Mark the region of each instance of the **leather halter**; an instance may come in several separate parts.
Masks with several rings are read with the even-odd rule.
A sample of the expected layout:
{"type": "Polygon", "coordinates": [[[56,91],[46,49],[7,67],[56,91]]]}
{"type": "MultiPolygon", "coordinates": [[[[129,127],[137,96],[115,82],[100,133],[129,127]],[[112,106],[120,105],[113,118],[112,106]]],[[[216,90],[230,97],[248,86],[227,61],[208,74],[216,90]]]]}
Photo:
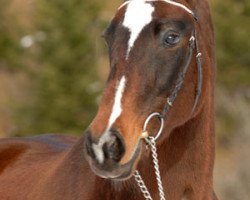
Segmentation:
{"type": "MultiPolygon", "coordinates": [[[[182,87],[184,82],[187,71],[192,59],[193,54],[193,50],[195,49],[196,46],[196,52],[197,52],[196,56],[197,70],[197,82],[198,80],[196,91],[196,95],[194,103],[191,114],[193,113],[198,104],[199,99],[201,94],[202,84],[202,77],[203,79],[202,73],[203,69],[202,68],[202,55],[199,49],[198,43],[196,30],[195,29],[193,34],[189,40],[189,47],[188,58],[186,63],[183,69],[179,74],[174,88],[171,94],[167,99],[167,103],[165,105],[160,117],[163,118],[165,118],[170,109],[173,105],[174,102],[178,95],[178,94],[182,87]]],[[[197,19],[195,16],[195,20],[197,21],[197,19]]]]}
{"type": "MultiPolygon", "coordinates": [[[[172,106],[178,94],[181,89],[189,66],[193,57],[193,51],[196,47],[197,54],[196,55],[196,59],[198,75],[198,80],[195,99],[191,114],[192,115],[194,111],[197,106],[201,93],[202,83],[202,55],[199,49],[196,30],[194,29],[193,33],[189,40],[189,50],[186,63],[182,71],[178,74],[178,78],[175,86],[171,94],[167,99],[167,102],[161,114],[159,113],[153,113],[149,115],[144,124],[142,136],[146,141],[151,150],[156,178],[158,188],[159,196],[161,200],[166,200],[165,194],[160,172],[158,156],[157,152],[156,141],[160,136],[164,127],[164,120],[166,117],[168,112],[172,106]],[[147,126],[150,120],[157,115],[161,122],[161,126],[156,136],[155,137],[149,136],[147,130],[147,126]]],[[[135,180],[137,183],[143,195],[146,200],[153,200],[149,191],[138,170],[136,170],[134,176],[135,180]]],[[[197,21],[197,17],[193,14],[195,20],[197,21]]]]}
{"type": "MultiPolygon", "coordinates": [[[[163,130],[164,126],[164,119],[166,118],[169,111],[178,95],[178,94],[181,89],[183,85],[188,68],[190,66],[193,56],[193,51],[196,47],[196,51],[197,77],[197,82],[196,94],[194,104],[190,115],[192,115],[198,104],[200,98],[202,85],[202,72],[203,74],[202,65],[202,55],[199,48],[196,29],[195,30],[195,26],[193,33],[189,40],[189,51],[187,57],[187,61],[182,71],[178,75],[175,86],[170,96],[169,96],[161,114],[159,113],[151,113],[145,121],[142,134],[142,138],[144,138],[151,149],[154,166],[159,195],[161,200],[166,200],[160,172],[157,152],[156,141],[160,136],[163,130]],[[147,126],[150,120],[157,115],[161,122],[161,126],[156,136],[154,137],[149,135],[147,131],[147,126]]],[[[143,195],[146,200],[153,200],[149,191],[138,170],[136,170],[134,176],[135,180],[137,183],[143,195]]],[[[188,12],[191,13],[197,23],[198,20],[194,12],[188,12]]],[[[169,0],[169,2],[173,3],[175,1],[169,0]]]]}
{"type": "MultiPolygon", "coordinates": [[[[189,67],[193,57],[193,51],[196,47],[196,53],[197,75],[197,83],[196,94],[192,110],[190,114],[190,116],[193,114],[198,104],[201,95],[203,78],[202,54],[200,51],[198,42],[196,29],[194,28],[193,34],[192,35],[189,40],[189,49],[187,61],[183,69],[178,75],[175,86],[174,87],[171,94],[167,99],[167,101],[161,113],[154,112],[149,115],[144,124],[143,130],[142,133],[142,138],[146,138],[150,135],[148,135],[147,126],[150,120],[155,116],[156,116],[160,119],[161,125],[161,126],[158,132],[154,138],[155,141],[159,138],[163,130],[164,126],[164,121],[166,118],[169,111],[173,105],[177,97],[179,92],[181,89],[183,85],[188,68],[189,67]]],[[[194,17],[196,23],[198,20],[197,16],[193,12],[192,16],[194,17]]]]}

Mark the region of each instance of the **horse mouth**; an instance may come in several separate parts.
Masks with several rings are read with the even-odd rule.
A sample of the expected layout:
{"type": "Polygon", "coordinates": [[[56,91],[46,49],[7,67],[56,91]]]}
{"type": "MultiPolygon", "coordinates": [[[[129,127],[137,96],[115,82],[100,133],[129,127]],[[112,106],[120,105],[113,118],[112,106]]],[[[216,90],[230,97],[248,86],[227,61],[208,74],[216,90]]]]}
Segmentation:
{"type": "Polygon", "coordinates": [[[118,163],[115,163],[111,161],[106,161],[105,163],[101,164],[92,160],[88,159],[91,169],[96,175],[102,178],[107,179],[115,180],[120,181],[126,180],[131,178],[132,174],[133,175],[140,157],[142,146],[142,141],[139,141],[137,145],[130,161],[122,165],[118,163]]]}

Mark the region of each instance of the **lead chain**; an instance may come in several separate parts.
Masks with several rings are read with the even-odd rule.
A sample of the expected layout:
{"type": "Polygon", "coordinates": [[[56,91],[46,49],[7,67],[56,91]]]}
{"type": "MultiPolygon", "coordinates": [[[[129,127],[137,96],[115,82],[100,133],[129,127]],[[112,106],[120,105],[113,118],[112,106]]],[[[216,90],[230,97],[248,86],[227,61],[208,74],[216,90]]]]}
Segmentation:
{"type": "MultiPolygon", "coordinates": [[[[158,188],[160,199],[161,200],[166,200],[165,197],[164,190],[162,185],[161,176],[159,168],[159,164],[157,151],[155,139],[154,137],[149,137],[145,139],[150,147],[150,148],[152,155],[154,167],[156,177],[158,188]]],[[[150,193],[145,184],[138,170],[136,170],[134,176],[135,180],[137,183],[142,193],[146,200],[153,200],[150,193]]]]}
{"type": "Polygon", "coordinates": [[[135,181],[136,181],[142,193],[146,200],[153,200],[143,180],[138,170],[136,170],[134,174],[135,181]]]}

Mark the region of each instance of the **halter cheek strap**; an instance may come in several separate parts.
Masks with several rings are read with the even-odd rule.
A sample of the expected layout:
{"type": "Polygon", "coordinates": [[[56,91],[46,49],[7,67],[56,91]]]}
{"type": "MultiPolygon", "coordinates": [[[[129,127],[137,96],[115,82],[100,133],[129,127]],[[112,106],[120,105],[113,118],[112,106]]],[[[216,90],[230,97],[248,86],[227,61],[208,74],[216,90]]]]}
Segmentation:
{"type": "Polygon", "coordinates": [[[183,85],[188,68],[191,62],[193,53],[193,49],[195,48],[195,38],[194,34],[190,37],[189,42],[189,51],[187,56],[187,60],[185,65],[183,69],[179,74],[174,88],[171,94],[167,99],[167,102],[162,112],[161,117],[164,118],[165,118],[170,109],[173,105],[174,102],[177,97],[177,96],[183,85]]]}
{"type": "Polygon", "coordinates": [[[196,94],[194,104],[192,109],[191,114],[192,115],[196,108],[198,104],[200,98],[202,85],[202,78],[203,80],[202,71],[203,71],[202,66],[202,55],[199,49],[196,30],[195,32],[194,30],[194,34],[190,37],[189,42],[189,49],[188,58],[183,70],[179,75],[174,89],[170,96],[167,98],[167,102],[164,108],[162,113],[162,117],[165,118],[168,112],[173,105],[174,102],[177,96],[183,85],[184,80],[189,66],[191,62],[193,53],[193,49],[196,47],[197,54],[196,54],[197,74],[197,83],[196,94]]]}
{"type": "Polygon", "coordinates": [[[197,85],[195,101],[195,102],[191,113],[192,115],[195,110],[198,104],[200,97],[202,89],[203,75],[202,58],[202,53],[201,53],[199,48],[197,32],[195,30],[196,45],[196,49],[197,53],[196,57],[197,69],[197,85]]]}
{"type": "Polygon", "coordinates": [[[160,121],[160,128],[156,135],[154,137],[155,142],[160,136],[163,130],[164,126],[164,119],[166,118],[169,111],[173,105],[177,97],[179,92],[181,89],[183,85],[188,68],[190,65],[193,55],[193,51],[196,47],[197,55],[196,53],[197,73],[197,83],[196,94],[194,104],[190,115],[192,115],[196,108],[198,104],[200,98],[202,85],[202,55],[200,52],[198,44],[196,31],[195,30],[189,40],[189,50],[186,63],[182,70],[179,74],[174,88],[171,94],[167,99],[167,101],[163,109],[162,113],[158,113],[156,112],[149,115],[144,124],[143,128],[142,137],[140,138],[143,138],[147,140],[147,138],[149,135],[147,131],[147,127],[150,121],[153,117],[157,117],[160,121]]]}

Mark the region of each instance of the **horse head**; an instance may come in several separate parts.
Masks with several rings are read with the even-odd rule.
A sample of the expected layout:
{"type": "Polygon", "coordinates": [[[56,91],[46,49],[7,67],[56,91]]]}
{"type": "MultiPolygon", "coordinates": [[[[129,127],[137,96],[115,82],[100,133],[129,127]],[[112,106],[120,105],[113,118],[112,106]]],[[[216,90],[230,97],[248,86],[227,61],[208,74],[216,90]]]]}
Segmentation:
{"type": "Polygon", "coordinates": [[[126,1],[118,8],[117,12],[103,35],[109,48],[110,66],[110,71],[109,75],[99,108],[98,112],[85,134],[86,156],[93,171],[98,175],[104,178],[116,179],[120,180],[129,178],[133,173],[136,168],[139,161],[146,153],[143,149],[144,147],[142,138],[147,137],[146,131],[150,136],[155,136],[159,130],[161,126],[164,126],[162,133],[159,137],[158,142],[161,143],[168,137],[173,129],[183,124],[194,116],[202,103],[202,96],[199,101],[198,105],[194,107],[197,103],[197,85],[199,85],[199,79],[197,65],[197,54],[198,50],[196,33],[199,34],[196,29],[196,17],[192,10],[189,6],[187,1],[178,2],[167,0],[133,0],[126,1]],[[145,127],[145,122],[152,113],[160,113],[152,116],[145,127]]]}

